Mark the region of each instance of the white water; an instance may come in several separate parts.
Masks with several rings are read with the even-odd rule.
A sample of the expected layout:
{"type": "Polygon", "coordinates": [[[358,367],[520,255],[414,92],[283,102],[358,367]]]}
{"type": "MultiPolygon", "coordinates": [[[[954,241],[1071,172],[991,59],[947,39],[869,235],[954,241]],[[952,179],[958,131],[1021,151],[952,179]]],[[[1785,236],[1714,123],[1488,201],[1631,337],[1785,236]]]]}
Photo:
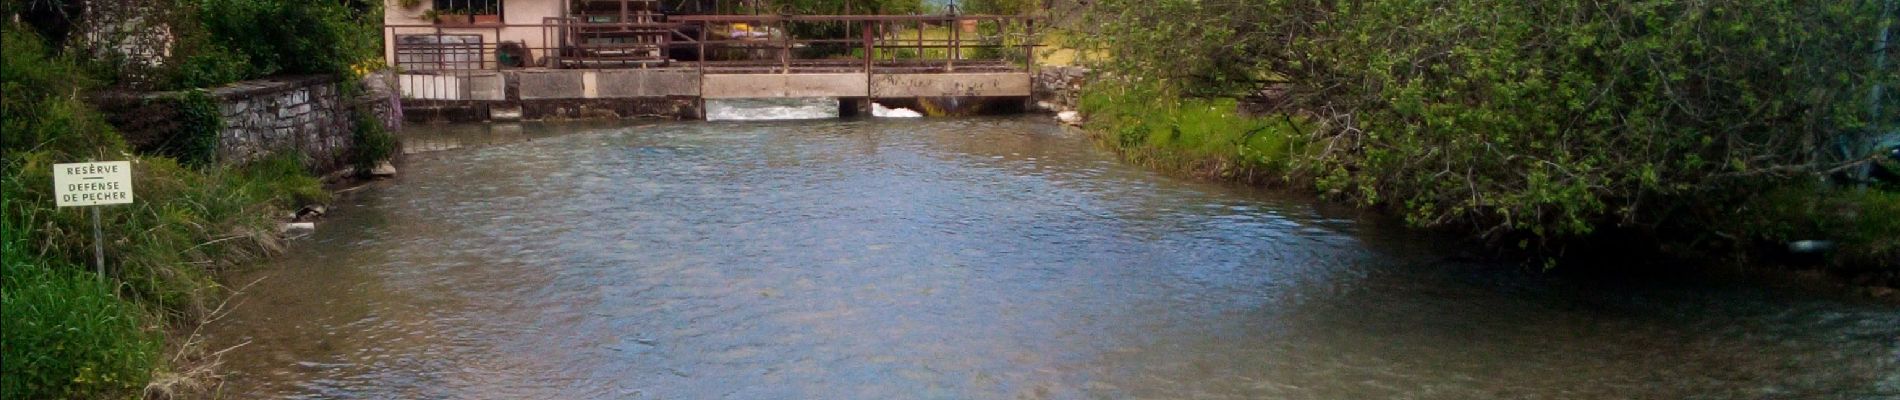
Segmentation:
{"type": "Polygon", "coordinates": [[[707,121],[797,120],[826,119],[838,118],[838,100],[831,98],[793,98],[789,99],[754,99],[706,100],[707,121]]]}

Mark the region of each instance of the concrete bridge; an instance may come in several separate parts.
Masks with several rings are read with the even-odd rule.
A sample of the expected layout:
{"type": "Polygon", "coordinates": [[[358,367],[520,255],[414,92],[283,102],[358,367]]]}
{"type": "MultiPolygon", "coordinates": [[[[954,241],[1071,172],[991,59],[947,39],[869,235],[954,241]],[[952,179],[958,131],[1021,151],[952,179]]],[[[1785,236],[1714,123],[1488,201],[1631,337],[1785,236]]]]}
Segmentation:
{"type": "Polygon", "coordinates": [[[1031,97],[1034,64],[1034,19],[1009,16],[684,16],[667,23],[591,23],[554,19],[532,26],[501,25],[468,27],[390,25],[390,32],[421,32],[392,35],[391,64],[401,69],[395,80],[404,98],[405,115],[461,120],[637,117],[700,118],[706,100],[772,98],[838,98],[848,107],[867,107],[862,100],[938,98],[969,98],[1007,101],[1031,97]],[[507,29],[539,29],[544,40],[541,48],[492,40],[510,37],[507,29]],[[798,31],[827,31],[833,34],[816,38],[797,38],[798,31]],[[855,37],[839,38],[838,32],[855,32],[855,37]]]}

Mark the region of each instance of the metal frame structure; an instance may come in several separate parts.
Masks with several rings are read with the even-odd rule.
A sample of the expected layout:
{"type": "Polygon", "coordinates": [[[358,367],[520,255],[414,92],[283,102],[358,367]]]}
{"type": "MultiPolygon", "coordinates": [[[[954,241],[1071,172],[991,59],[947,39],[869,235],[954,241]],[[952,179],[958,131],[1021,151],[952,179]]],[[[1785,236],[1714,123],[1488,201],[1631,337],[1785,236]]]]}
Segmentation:
{"type": "Polygon", "coordinates": [[[432,24],[384,25],[388,38],[427,37],[414,43],[396,43],[390,64],[409,73],[473,71],[497,71],[516,68],[695,68],[702,74],[747,73],[863,72],[870,73],[999,72],[1028,71],[1033,68],[1037,17],[984,15],[697,15],[673,16],[662,22],[590,22],[578,17],[547,17],[539,24],[488,24],[472,26],[448,26],[432,24]],[[481,38],[502,38],[504,29],[539,29],[544,47],[485,42],[481,38]],[[822,26],[857,35],[853,38],[797,38],[793,28],[822,26]],[[924,32],[933,27],[946,27],[949,38],[929,38],[924,32]],[[522,63],[503,62],[503,53],[518,50],[522,63]],[[640,37],[627,43],[591,40],[605,37],[640,37]],[[974,27],[974,37],[966,37],[966,27],[974,27]]]}

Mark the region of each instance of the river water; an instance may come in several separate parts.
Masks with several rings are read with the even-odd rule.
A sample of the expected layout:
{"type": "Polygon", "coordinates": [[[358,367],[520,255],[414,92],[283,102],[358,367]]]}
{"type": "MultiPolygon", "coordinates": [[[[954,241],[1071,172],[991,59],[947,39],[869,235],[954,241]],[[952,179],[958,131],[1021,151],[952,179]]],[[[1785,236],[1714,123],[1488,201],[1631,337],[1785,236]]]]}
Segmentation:
{"type": "Polygon", "coordinates": [[[409,127],[402,176],[345,194],[314,236],[297,240],[290,255],[232,280],[248,286],[231,314],[207,328],[216,347],[241,346],[225,354],[226,398],[483,399],[1285,398],[1292,399],[1894,398],[1900,396],[1900,308],[1711,274],[1648,273],[1649,266],[1601,276],[1539,271],[1469,260],[1450,242],[1360,219],[1349,212],[1253,189],[1172,178],[1130,165],[1039,117],[966,119],[409,127]]]}

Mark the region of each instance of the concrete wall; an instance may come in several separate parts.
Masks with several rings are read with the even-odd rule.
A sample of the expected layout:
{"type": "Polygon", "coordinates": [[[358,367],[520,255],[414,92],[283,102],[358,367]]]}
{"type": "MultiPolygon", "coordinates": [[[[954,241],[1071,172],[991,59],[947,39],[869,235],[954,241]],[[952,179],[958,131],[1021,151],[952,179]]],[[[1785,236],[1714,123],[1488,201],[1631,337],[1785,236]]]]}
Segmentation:
{"type": "Polygon", "coordinates": [[[901,97],[1026,97],[1031,95],[1031,76],[1023,73],[935,73],[931,74],[877,74],[872,79],[873,98],[901,97]]]}
{"type": "Polygon", "coordinates": [[[702,96],[709,99],[765,98],[853,97],[862,97],[869,92],[866,75],[858,73],[839,73],[835,74],[749,74],[705,75],[702,96]]]}

